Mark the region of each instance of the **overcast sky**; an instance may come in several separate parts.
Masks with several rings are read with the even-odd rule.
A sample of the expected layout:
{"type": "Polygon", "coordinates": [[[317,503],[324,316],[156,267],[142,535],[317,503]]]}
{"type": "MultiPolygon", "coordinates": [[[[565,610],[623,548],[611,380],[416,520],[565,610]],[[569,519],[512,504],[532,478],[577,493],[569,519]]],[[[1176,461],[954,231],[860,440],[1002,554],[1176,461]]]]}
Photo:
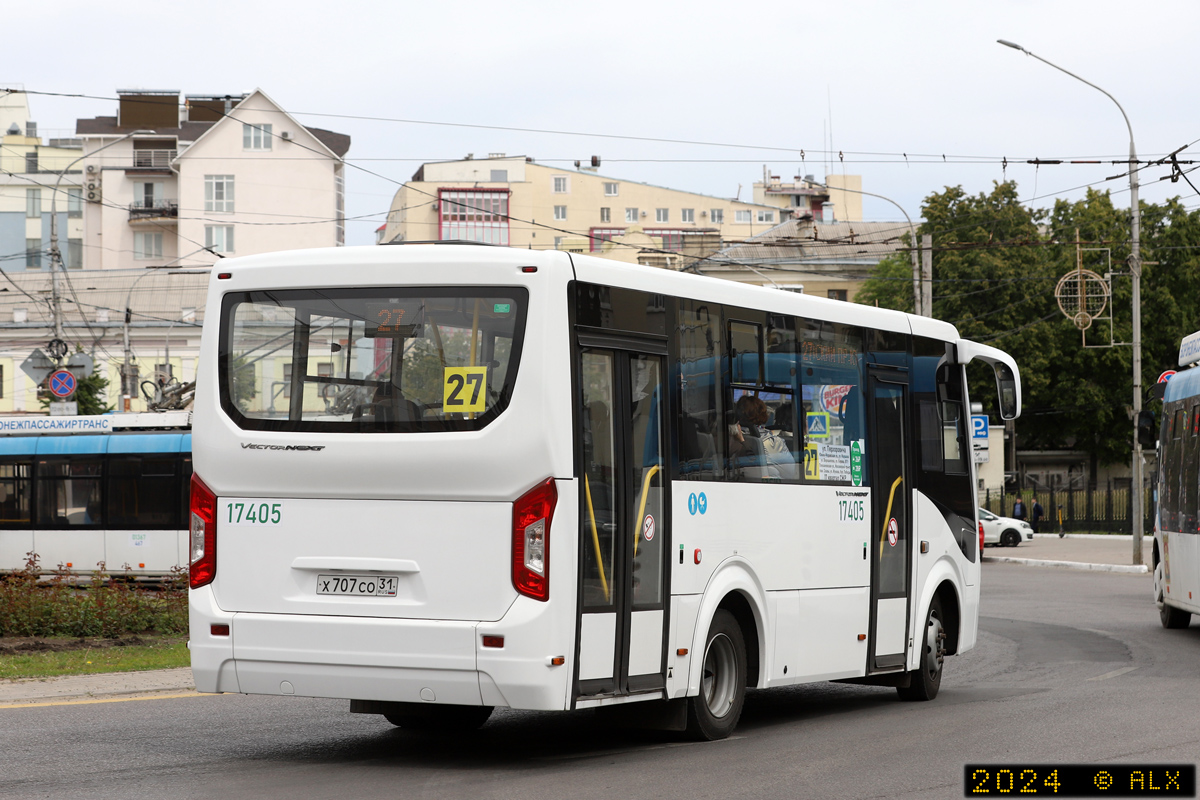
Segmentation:
{"type": "MultiPolygon", "coordinates": [[[[1110,92],[1130,116],[1139,156],[1160,156],[1190,144],[1178,158],[1200,158],[1200,121],[1191,87],[1197,71],[1200,4],[1183,0],[1056,2],[851,2],[746,4],[697,0],[690,3],[606,2],[264,2],[210,0],[201,6],[112,4],[60,0],[51,8],[29,2],[5,8],[7,36],[0,86],[21,84],[30,92],[82,94],[114,99],[29,97],[33,116],[45,136],[74,126],[76,118],[115,114],[117,88],[166,89],[192,94],[264,91],[306,124],[350,134],[347,207],[349,244],[371,244],[396,188],[424,162],[503,152],[565,167],[598,154],[605,175],[726,197],[748,198],[765,165],[786,180],[797,174],[861,174],[864,190],[887,196],[918,218],[923,198],[952,184],[977,194],[1008,175],[1031,204],[1048,208],[1056,197],[1079,198],[1086,183],[1112,189],[1116,205],[1128,206],[1128,178],[1106,182],[1121,166],[1028,166],[1026,159],[1127,159],[1129,136],[1116,105],[1094,89],[995,40],[1009,39],[1110,92]],[[532,129],[527,133],[470,126],[532,129]]],[[[1159,180],[1171,170],[1160,166],[1142,172],[1144,202],[1179,195],[1194,209],[1200,200],[1187,184],[1159,180]]],[[[900,220],[900,211],[884,201],[865,198],[864,217],[873,220],[900,220]]]]}

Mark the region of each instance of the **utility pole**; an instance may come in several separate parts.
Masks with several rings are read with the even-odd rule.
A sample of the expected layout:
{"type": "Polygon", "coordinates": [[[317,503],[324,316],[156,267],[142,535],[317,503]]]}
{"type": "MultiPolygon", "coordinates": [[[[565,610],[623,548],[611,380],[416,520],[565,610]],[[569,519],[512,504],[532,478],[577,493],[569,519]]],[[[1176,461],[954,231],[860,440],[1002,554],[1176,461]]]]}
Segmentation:
{"type": "Polygon", "coordinates": [[[917,313],[932,318],[932,234],[923,234],[922,239],[922,263],[920,281],[920,294],[923,309],[917,313]]]}

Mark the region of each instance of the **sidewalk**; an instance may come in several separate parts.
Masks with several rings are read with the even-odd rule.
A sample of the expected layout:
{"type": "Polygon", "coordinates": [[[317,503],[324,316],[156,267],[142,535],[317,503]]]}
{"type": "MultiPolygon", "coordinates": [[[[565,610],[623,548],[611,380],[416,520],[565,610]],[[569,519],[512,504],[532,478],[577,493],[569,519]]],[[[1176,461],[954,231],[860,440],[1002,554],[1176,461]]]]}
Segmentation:
{"type": "MultiPolygon", "coordinates": [[[[194,693],[194,685],[190,668],[66,677],[48,679],[0,680],[0,713],[6,708],[34,705],[79,702],[113,702],[127,699],[174,696],[194,693]]],[[[987,547],[982,561],[989,563],[1014,563],[1039,566],[1146,574],[1151,560],[1153,537],[1147,534],[1143,539],[1143,566],[1132,566],[1132,536],[1114,535],[1068,534],[1062,538],[1055,534],[1037,534],[1033,541],[1024,541],[1017,548],[987,547]]]]}
{"type": "Polygon", "coordinates": [[[195,693],[191,668],[175,668],[177,669],[70,676],[41,679],[0,680],[0,711],[15,706],[84,702],[114,701],[139,697],[162,696],[195,693]]]}
{"type": "Polygon", "coordinates": [[[1132,564],[1132,535],[1068,534],[1061,538],[1055,533],[1035,534],[1034,541],[1024,541],[1016,548],[990,546],[985,549],[983,561],[987,563],[1015,563],[1029,565],[1142,574],[1148,573],[1152,558],[1153,535],[1143,535],[1143,565],[1132,564]]]}

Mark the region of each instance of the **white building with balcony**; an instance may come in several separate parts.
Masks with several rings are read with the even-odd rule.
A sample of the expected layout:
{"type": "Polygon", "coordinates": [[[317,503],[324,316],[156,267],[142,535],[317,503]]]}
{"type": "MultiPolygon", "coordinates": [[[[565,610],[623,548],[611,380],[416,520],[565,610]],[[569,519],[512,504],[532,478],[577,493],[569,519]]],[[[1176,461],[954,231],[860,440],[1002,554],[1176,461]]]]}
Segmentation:
{"type": "Polygon", "coordinates": [[[344,182],[342,158],[349,149],[350,136],[301,125],[260,89],[245,95],[181,97],[178,92],[120,91],[117,116],[77,120],[76,134],[83,144],[84,210],[83,268],[87,269],[211,265],[217,257],[344,244],[344,182]]]}

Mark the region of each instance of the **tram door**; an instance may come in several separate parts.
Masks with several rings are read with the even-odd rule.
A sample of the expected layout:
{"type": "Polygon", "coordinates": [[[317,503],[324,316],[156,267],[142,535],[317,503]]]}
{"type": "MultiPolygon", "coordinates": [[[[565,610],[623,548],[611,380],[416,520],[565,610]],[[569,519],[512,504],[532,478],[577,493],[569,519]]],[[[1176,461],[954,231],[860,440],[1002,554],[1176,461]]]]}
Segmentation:
{"type": "Polygon", "coordinates": [[[907,468],[907,455],[910,435],[907,410],[908,396],[907,374],[871,370],[868,376],[869,406],[869,424],[871,429],[872,519],[871,625],[869,636],[868,673],[892,671],[905,667],[906,653],[911,547],[909,499],[913,491],[907,468]]]}
{"type": "Polygon", "coordinates": [[[631,694],[662,689],[665,684],[666,575],[669,529],[666,486],[665,433],[664,354],[604,346],[603,339],[591,346],[581,339],[579,352],[580,408],[581,483],[579,553],[581,591],[577,684],[579,697],[631,694]]]}

